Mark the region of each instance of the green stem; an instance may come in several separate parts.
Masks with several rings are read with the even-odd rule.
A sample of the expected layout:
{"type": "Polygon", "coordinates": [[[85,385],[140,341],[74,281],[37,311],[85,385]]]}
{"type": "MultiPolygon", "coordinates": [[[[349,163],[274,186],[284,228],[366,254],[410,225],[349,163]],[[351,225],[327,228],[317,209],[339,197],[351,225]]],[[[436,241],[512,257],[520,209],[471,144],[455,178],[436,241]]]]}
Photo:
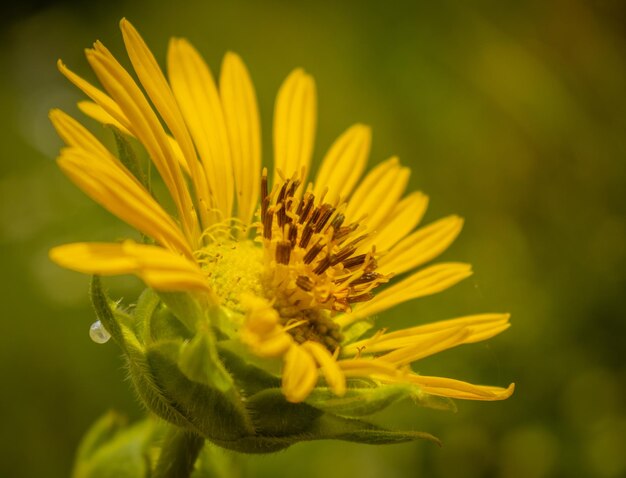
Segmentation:
{"type": "Polygon", "coordinates": [[[165,437],[160,456],[158,460],[153,478],[185,478],[190,477],[194,469],[194,465],[199,454],[204,444],[204,438],[194,433],[172,426],[165,437]]]}

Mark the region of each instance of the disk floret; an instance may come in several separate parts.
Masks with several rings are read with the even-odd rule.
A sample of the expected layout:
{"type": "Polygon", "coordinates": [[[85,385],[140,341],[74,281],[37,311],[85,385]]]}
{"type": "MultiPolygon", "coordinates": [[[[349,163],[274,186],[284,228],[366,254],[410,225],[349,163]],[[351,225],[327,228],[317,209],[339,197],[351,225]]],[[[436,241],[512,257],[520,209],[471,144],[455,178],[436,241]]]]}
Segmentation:
{"type": "Polygon", "coordinates": [[[316,338],[330,348],[341,340],[339,329],[332,320],[332,314],[339,312],[350,312],[352,304],[370,300],[376,287],[388,281],[391,276],[377,273],[377,256],[375,246],[368,249],[361,246],[369,236],[364,227],[357,222],[349,222],[344,214],[347,205],[340,200],[333,204],[324,201],[324,193],[317,199],[310,186],[303,194],[300,180],[295,177],[277,182],[271,191],[268,190],[267,170],[263,170],[261,186],[261,206],[257,240],[263,244],[265,255],[264,285],[281,316],[291,321],[293,337],[300,342],[316,338]]]}

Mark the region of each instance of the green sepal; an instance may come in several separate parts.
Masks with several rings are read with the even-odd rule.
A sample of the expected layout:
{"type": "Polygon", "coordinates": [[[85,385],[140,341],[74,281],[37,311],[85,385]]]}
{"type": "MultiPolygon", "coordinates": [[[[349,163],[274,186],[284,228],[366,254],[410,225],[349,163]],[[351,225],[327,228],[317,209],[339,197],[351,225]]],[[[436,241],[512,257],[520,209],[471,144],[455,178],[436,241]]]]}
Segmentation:
{"type": "Polygon", "coordinates": [[[396,402],[413,395],[416,391],[416,386],[408,384],[393,384],[370,387],[348,388],[343,396],[339,397],[333,393],[331,389],[323,387],[318,387],[314,389],[307,399],[306,402],[315,407],[339,416],[352,418],[368,416],[384,409],[396,402]]]}
{"type": "Polygon", "coordinates": [[[238,341],[223,341],[217,343],[220,358],[225,367],[231,372],[237,388],[244,391],[246,395],[250,396],[269,388],[276,388],[280,386],[280,366],[276,360],[264,358],[249,354],[247,346],[238,341]]]}
{"type": "Polygon", "coordinates": [[[148,288],[141,293],[134,310],[133,316],[135,319],[136,326],[135,331],[140,339],[144,343],[149,343],[154,340],[153,333],[151,329],[152,319],[156,312],[161,302],[159,297],[152,289],[148,288]]]}
{"type": "MultiPolygon", "coordinates": [[[[197,301],[190,294],[182,293],[160,293],[159,295],[165,304],[188,330],[196,333],[189,343],[184,345],[180,359],[179,365],[182,371],[192,380],[209,386],[223,392],[230,390],[233,386],[233,379],[223,365],[219,358],[215,338],[210,326],[211,322],[197,301]]],[[[214,307],[207,312],[217,312],[220,308],[214,307]]],[[[179,331],[177,337],[185,337],[179,331]]]]}
{"type": "Polygon", "coordinates": [[[293,436],[313,428],[316,420],[321,416],[323,412],[305,403],[292,403],[287,401],[281,389],[277,388],[267,389],[252,396],[248,400],[248,408],[254,411],[253,418],[255,427],[259,435],[276,436],[293,436]]]}
{"type": "MultiPolygon", "coordinates": [[[[91,287],[91,298],[98,318],[112,337],[124,351],[131,380],[138,395],[147,408],[164,419],[183,427],[192,427],[186,417],[180,414],[155,380],[153,373],[146,359],[145,349],[131,324],[125,324],[122,316],[111,309],[111,303],[102,289],[99,276],[93,276],[91,287]]],[[[152,320],[149,313],[150,307],[143,303],[136,311],[135,320],[152,320]]]]}
{"type": "Polygon", "coordinates": [[[319,410],[306,403],[291,403],[286,400],[280,389],[269,389],[256,394],[248,399],[248,406],[251,412],[256,432],[254,436],[245,436],[237,440],[229,441],[215,440],[217,444],[225,448],[245,453],[268,453],[278,451],[299,442],[328,439],[333,439],[363,443],[376,444],[399,443],[421,439],[429,440],[439,444],[439,440],[430,434],[416,431],[398,431],[388,430],[360,420],[341,417],[319,410]]]}
{"type": "Polygon", "coordinates": [[[173,423],[187,428],[201,435],[210,440],[235,440],[243,436],[253,433],[254,429],[241,399],[235,390],[231,389],[229,393],[224,393],[214,388],[198,382],[190,380],[179,368],[181,342],[170,341],[151,345],[146,348],[146,358],[151,375],[158,385],[161,396],[165,397],[177,414],[173,415],[156,410],[159,415],[173,423]],[[184,421],[178,420],[180,416],[184,417],[184,421]]]}
{"type": "Polygon", "coordinates": [[[86,434],[79,447],[72,475],[73,478],[149,478],[151,474],[151,450],[159,442],[164,430],[163,424],[152,420],[145,420],[129,427],[124,426],[125,420],[113,412],[109,412],[97,421],[86,434]]]}
{"type": "Polygon", "coordinates": [[[418,440],[427,440],[441,446],[441,441],[434,436],[426,432],[416,431],[387,430],[376,425],[359,420],[338,417],[328,414],[323,414],[318,423],[319,428],[315,431],[318,435],[317,439],[335,439],[352,442],[376,445],[385,444],[403,443],[418,440]]]}
{"type": "Polygon", "coordinates": [[[90,286],[90,298],[97,317],[100,322],[116,343],[125,350],[125,340],[120,326],[111,307],[110,302],[102,287],[101,281],[99,276],[93,274],[90,286]]]}
{"type": "Polygon", "coordinates": [[[158,294],[163,302],[172,312],[175,317],[190,331],[194,334],[200,324],[207,324],[208,318],[196,299],[187,293],[181,292],[159,292],[158,294]]]}
{"type": "Polygon", "coordinates": [[[455,403],[451,398],[427,394],[418,389],[411,397],[415,403],[420,406],[437,410],[457,412],[457,407],[455,403]]]}
{"type": "Polygon", "coordinates": [[[141,184],[149,191],[150,189],[150,185],[147,177],[144,172],[140,162],[131,145],[126,136],[114,125],[108,124],[107,127],[113,132],[118,152],[118,157],[122,163],[141,184]]]}
{"type": "Polygon", "coordinates": [[[209,328],[205,327],[200,329],[192,340],[183,344],[180,351],[180,355],[178,363],[180,369],[190,380],[213,387],[222,392],[228,392],[234,385],[233,378],[225,369],[217,354],[214,338],[209,328]]]}
{"type": "Polygon", "coordinates": [[[163,340],[172,340],[177,338],[181,338],[187,340],[193,338],[193,333],[180,321],[175,317],[169,308],[161,306],[162,303],[159,295],[151,289],[147,288],[141,295],[136,306],[134,316],[137,323],[141,325],[140,339],[146,344],[163,340]]]}

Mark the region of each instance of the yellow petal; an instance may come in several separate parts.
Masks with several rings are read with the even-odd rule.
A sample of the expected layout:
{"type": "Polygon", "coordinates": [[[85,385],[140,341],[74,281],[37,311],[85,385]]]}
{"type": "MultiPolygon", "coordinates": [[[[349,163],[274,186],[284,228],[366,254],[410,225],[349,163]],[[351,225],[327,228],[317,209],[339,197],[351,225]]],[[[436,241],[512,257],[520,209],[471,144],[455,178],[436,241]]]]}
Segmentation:
{"type": "Polygon", "coordinates": [[[106,159],[76,148],[65,148],[57,162],[64,173],[81,189],[90,197],[112,213],[145,234],[153,238],[162,245],[184,254],[191,258],[192,252],[186,240],[175,223],[147,191],[126,171],[106,159]]]}
{"type": "Polygon", "coordinates": [[[274,165],[275,169],[274,184],[277,184],[279,171],[287,177],[291,177],[295,174],[305,183],[307,176],[313,150],[317,116],[317,104],[315,83],[312,77],[300,69],[296,69],[285,80],[278,93],[275,106],[273,135],[274,143],[274,165]]]}
{"type": "MultiPolygon", "coordinates": [[[[142,84],[164,121],[173,135],[173,139],[169,137],[173,152],[185,170],[189,172],[199,204],[204,204],[210,201],[208,186],[204,180],[207,176],[199,173],[200,164],[190,135],[178,105],[170,87],[157,62],[147,45],[132,24],[123,18],[120,24],[128,53],[134,68],[142,84]]],[[[199,208],[205,229],[210,225],[210,220],[204,208],[199,208]]]]}
{"type": "Polygon", "coordinates": [[[385,221],[379,225],[377,233],[373,235],[370,241],[360,247],[362,251],[365,248],[369,249],[371,244],[376,244],[376,251],[387,251],[408,234],[409,234],[420,221],[425,213],[428,203],[428,197],[420,192],[415,192],[398,202],[385,221]]]}
{"type": "Polygon", "coordinates": [[[396,349],[414,344],[418,341],[443,331],[466,329],[468,333],[461,343],[466,344],[478,342],[492,337],[502,332],[510,326],[509,322],[510,314],[480,314],[441,321],[387,333],[376,334],[374,337],[358,341],[342,348],[342,355],[355,355],[359,353],[374,353],[396,349]]]}
{"type": "Polygon", "coordinates": [[[476,385],[461,381],[447,378],[437,377],[430,377],[412,374],[408,377],[410,382],[419,385],[424,393],[452,398],[472,400],[490,401],[503,400],[509,398],[513,393],[516,386],[512,383],[506,388],[490,386],[476,385]]]}
{"type": "Polygon", "coordinates": [[[386,219],[397,204],[398,200],[402,195],[406,187],[410,173],[410,169],[399,166],[398,159],[394,157],[382,163],[375,168],[366,176],[350,199],[345,216],[357,221],[365,215],[364,223],[371,232],[376,231],[379,225],[386,219]]]}
{"type": "Polygon", "coordinates": [[[315,181],[314,194],[319,198],[327,187],[326,201],[332,204],[340,198],[345,199],[349,196],[365,168],[370,151],[371,143],[371,128],[361,124],[355,124],[343,133],[332,145],[323,160],[315,181]]]}
{"type": "Polygon", "coordinates": [[[107,114],[114,118],[122,127],[122,129],[128,131],[134,135],[131,122],[126,116],[117,103],[113,99],[97,88],[68,69],[60,59],[56,64],[60,72],[71,82],[105,110],[107,114]]]}
{"type": "Polygon", "coordinates": [[[199,238],[199,227],[193,204],[178,161],[173,153],[167,136],[159,120],[145,97],[130,75],[101,43],[97,42],[92,49],[86,51],[87,59],[103,85],[122,110],[133,126],[132,130],[144,146],[164,181],[176,205],[181,222],[186,235],[191,243],[196,244],[199,238]]]}
{"type": "Polygon", "coordinates": [[[345,359],[339,360],[336,362],[346,377],[382,378],[391,381],[395,381],[399,376],[399,372],[396,366],[388,362],[380,361],[375,359],[367,358],[363,359],[359,358],[353,359],[345,359]]]}
{"type": "Polygon", "coordinates": [[[341,396],[345,394],[346,390],[346,382],[345,377],[338,365],[337,362],[326,348],[317,342],[307,341],[302,346],[307,350],[308,350],[320,367],[330,387],[336,395],[341,396]]]}
{"type": "Polygon", "coordinates": [[[210,288],[206,279],[196,264],[181,256],[157,246],[139,244],[129,241],[120,244],[104,243],[79,243],[69,244],[53,248],[49,254],[51,259],[56,263],[66,268],[80,272],[90,274],[110,275],[133,274],[138,276],[149,286],[157,290],[168,291],[180,291],[195,290],[209,292],[210,288]]]}
{"type": "Polygon", "coordinates": [[[317,383],[318,375],[318,369],[312,355],[300,346],[293,344],[284,357],[284,365],[282,373],[282,390],[287,400],[294,403],[303,402],[317,383]]]}
{"type": "MultiPolygon", "coordinates": [[[[86,115],[104,125],[113,125],[123,133],[130,136],[134,136],[131,132],[126,129],[123,125],[110,115],[99,105],[90,101],[82,101],[78,103],[78,108],[86,115]]],[[[177,141],[168,134],[168,139],[173,153],[183,169],[188,174],[190,174],[189,167],[180,147],[177,141]]]]}
{"type": "Polygon", "coordinates": [[[203,59],[190,43],[183,39],[172,38],[170,42],[167,56],[168,75],[172,89],[190,132],[203,164],[209,187],[221,220],[231,218],[234,196],[234,185],[230,145],[220,98],[212,74],[203,59]]]}
{"type": "Polygon", "coordinates": [[[399,366],[407,365],[411,363],[454,347],[463,343],[470,333],[469,329],[461,328],[445,330],[416,338],[412,344],[397,349],[378,357],[380,360],[389,362],[399,366]]]}
{"type": "Polygon", "coordinates": [[[247,70],[241,58],[236,54],[229,52],[224,57],[221,70],[219,86],[221,99],[230,143],[238,204],[238,216],[245,225],[249,224],[255,211],[258,199],[260,185],[261,155],[261,132],[259,114],[255,91],[247,70]]]}
{"type": "Polygon", "coordinates": [[[398,274],[408,271],[433,259],[446,250],[459,234],[463,225],[463,218],[453,215],[432,223],[418,230],[401,241],[387,254],[378,261],[379,265],[378,270],[382,273],[387,274],[391,273],[398,274]]]}
{"type": "Polygon", "coordinates": [[[57,132],[63,141],[69,146],[74,146],[86,151],[111,160],[116,161],[116,159],[98,139],[94,136],[83,126],[74,119],[59,109],[52,109],[49,114],[50,119],[57,132]]]}
{"type": "Polygon", "coordinates": [[[98,104],[92,101],[79,101],[77,106],[84,114],[104,125],[109,124],[114,126],[123,133],[130,136],[134,136],[124,125],[107,112],[98,104]]]}

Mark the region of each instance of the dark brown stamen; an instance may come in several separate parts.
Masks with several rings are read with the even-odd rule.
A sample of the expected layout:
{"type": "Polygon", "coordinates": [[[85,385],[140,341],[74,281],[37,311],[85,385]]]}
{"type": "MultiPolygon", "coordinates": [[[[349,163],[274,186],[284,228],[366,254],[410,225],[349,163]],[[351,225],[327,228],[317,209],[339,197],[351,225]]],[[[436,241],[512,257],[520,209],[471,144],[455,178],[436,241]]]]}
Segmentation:
{"type": "Polygon", "coordinates": [[[340,228],[343,223],[345,219],[345,216],[341,213],[339,213],[334,219],[331,223],[331,227],[336,231],[340,228]]]}
{"type": "Polygon", "coordinates": [[[331,259],[330,255],[328,255],[323,259],[322,259],[314,270],[313,272],[318,275],[319,275],[325,272],[331,265],[331,259]]]}
{"type": "Polygon", "coordinates": [[[282,202],[284,200],[288,185],[289,185],[289,180],[282,185],[282,186],[278,195],[276,202],[278,204],[282,202]]]}
{"type": "Polygon", "coordinates": [[[341,262],[342,262],[348,258],[356,251],[356,247],[353,245],[348,245],[340,250],[333,258],[331,265],[335,265],[341,262]]]}
{"type": "Polygon", "coordinates": [[[291,243],[288,241],[281,241],[276,248],[276,261],[281,264],[288,264],[290,259],[291,247],[291,243]]]}
{"type": "Polygon", "coordinates": [[[277,218],[278,224],[281,228],[284,226],[287,221],[287,219],[285,203],[283,203],[279,204],[279,208],[276,214],[277,218]]]}
{"type": "Polygon", "coordinates": [[[264,235],[265,239],[271,239],[272,235],[272,229],[273,217],[274,213],[273,208],[269,208],[263,218],[264,235]]]}
{"type": "Polygon", "coordinates": [[[306,249],[308,245],[313,233],[313,229],[311,225],[307,223],[304,228],[301,237],[299,244],[299,247],[306,249]]]}
{"type": "Polygon", "coordinates": [[[349,297],[347,299],[350,303],[361,302],[365,302],[370,300],[374,297],[373,293],[369,292],[363,294],[349,297]]]}
{"type": "Polygon", "coordinates": [[[323,248],[325,246],[322,244],[320,244],[321,240],[320,238],[317,243],[313,246],[311,248],[305,255],[303,258],[303,263],[307,264],[311,263],[323,248]]]}
{"type": "Polygon", "coordinates": [[[297,180],[293,181],[290,188],[288,192],[288,196],[290,197],[292,197],[294,196],[296,191],[300,184],[301,183],[300,180],[297,180]]]}
{"type": "Polygon", "coordinates": [[[315,208],[312,214],[310,220],[309,218],[308,224],[315,225],[315,224],[319,217],[321,213],[321,208],[324,206],[319,206],[315,208]]]}
{"type": "Polygon", "coordinates": [[[296,280],[296,285],[303,290],[307,292],[311,291],[313,288],[314,284],[313,282],[309,277],[305,276],[299,276],[296,280]]]}
{"type": "Polygon", "coordinates": [[[352,268],[362,265],[365,261],[367,254],[361,254],[347,259],[343,261],[343,263],[344,267],[349,269],[352,268]]]}
{"type": "Polygon", "coordinates": [[[337,242],[340,243],[351,233],[359,226],[355,224],[348,226],[343,226],[338,229],[334,231],[332,239],[337,242]]]}
{"type": "Polygon", "coordinates": [[[264,219],[267,211],[267,207],[269,206],[268,187],[267,172],[268,171],[264,170],[261,180],[261,202],[262,206],[261,215],[262,220],[264,219]]]}
{"type": "Polygon", "coordinates": [[[302,211],[300,215],[299,223],[302,224],[307,220],[307,217],[310,211],[313,206],[314,200],[314,195],[309,193],[308,194],[304,200],[305,203],[302,211]]]}
{"type": "Polygon", "coordinates": [[[315,232],[318,232],[317,233],[321,232],[328,221],[334,212],[335,212],[335,208],[329,205],[324,205],[328,207],[325,209],[321,215],[315,226],[315,232]]]}
{"type": "Polygon", "coordinates": [[[289,224],[289,229],[288,238],[291,244],[291,246],[293,249],[296,245],[298,229],[296,225],[292,223],[289,224]]]}

